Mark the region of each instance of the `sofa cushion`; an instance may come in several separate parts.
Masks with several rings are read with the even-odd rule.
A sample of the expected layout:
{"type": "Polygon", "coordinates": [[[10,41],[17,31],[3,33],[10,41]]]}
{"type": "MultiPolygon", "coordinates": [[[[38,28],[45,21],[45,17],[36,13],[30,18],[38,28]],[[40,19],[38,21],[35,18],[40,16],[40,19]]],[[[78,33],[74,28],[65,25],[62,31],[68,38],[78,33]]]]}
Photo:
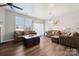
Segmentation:
{"type": "Polygon", "coordinates": [[[28,31],[24,31],[24,35],[28,35],[30,33],[28,31]]]}
{"type": "Polygon", "coordinates": [[[34,31],[24,31],[24,35],[34,34],[38,34],[34,31]]]}
{"type": "Polygon", "coordinates": [[[24,34],[23,31],[15,31],[14,33],[17,35],[23,35],[24,34]]]}
{"type": "Polygon", "coordinates": [[[79,33],[78,32],[74,32],[73,35],[74,36],[75,36],[79,37],[79,33]]]}
{"type": "Polygon", "coordinates": [[[67,36],[71,36],[71,32],[65,32],[65,34],[63,35],[67,36]]]}
{"type": "Polygon", "coordinates": [[[50,36],[58,36],[63,35],[63,32],[59,30],[51,30],[45,33],[47,34],[45,35],[50,36]]]}

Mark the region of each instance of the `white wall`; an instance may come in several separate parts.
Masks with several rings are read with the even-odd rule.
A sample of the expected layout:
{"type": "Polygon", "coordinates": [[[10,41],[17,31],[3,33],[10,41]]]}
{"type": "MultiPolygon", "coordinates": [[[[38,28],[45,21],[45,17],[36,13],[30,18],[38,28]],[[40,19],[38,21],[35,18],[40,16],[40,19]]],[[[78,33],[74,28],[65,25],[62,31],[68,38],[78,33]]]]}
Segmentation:
{"type": "Polygon", "coordinates": [[[4,39],[4,43],[5,41],[9,41],[13,40],[13,33],[15,30],[15,14],[11,12],[7,11],[5,11],[5,32],[4,39]]]}
{"type": "Polygon", "coordinates": [[[5,26],[4,28],[5,24],[4,21],[5,23],[5,10],[0,8],[0,27],[2,28],[1,33],[1,38],[0,42],[3,42],[4,37],[3,39],[5,32],[5,26]]]}
{"type": "Polygon", "coordinates": [[[4,10],[0,8],[0,25],[2,23],[3,24],[5,16],[4,17],[5,11],[4,10]]]}

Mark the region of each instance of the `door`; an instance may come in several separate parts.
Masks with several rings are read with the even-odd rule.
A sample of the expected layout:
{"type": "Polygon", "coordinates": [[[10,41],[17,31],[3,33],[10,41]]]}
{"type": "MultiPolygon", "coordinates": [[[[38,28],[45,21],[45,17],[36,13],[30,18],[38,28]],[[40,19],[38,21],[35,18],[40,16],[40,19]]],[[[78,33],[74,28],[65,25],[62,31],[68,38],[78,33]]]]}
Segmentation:
{"type": "Polygon", "coordinates": [[[44,35],[44,25],[40,23],[33,23],[33,29],[36,33],[37,31],[37,35],[44,35]]]}

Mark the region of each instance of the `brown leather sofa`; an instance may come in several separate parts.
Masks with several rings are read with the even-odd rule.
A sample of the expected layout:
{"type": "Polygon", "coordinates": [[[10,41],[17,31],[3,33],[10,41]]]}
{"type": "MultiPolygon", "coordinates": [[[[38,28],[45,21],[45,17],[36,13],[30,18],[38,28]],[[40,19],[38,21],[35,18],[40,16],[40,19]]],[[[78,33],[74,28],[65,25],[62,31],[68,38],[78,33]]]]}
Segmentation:
{"type": "Polygon", "coordinates": [[[56,40],[57,42],[59,42],[59,44],[66,45],[66,46],[70,46],[70,47],[77,48],[79,49],[79,33],[78,32],[63,32],[63,31],[59,31],[59,30],[51,30],[51,31],[46,32],[46,35],[47,37],[50,37],[52,40],[54,42],[56,40]],[[58,38],[57,39],[54,38],[54,39],[52,39],[53,38],[53,36],[59,36],[59,39],[58,38]],[[52,38],[51,38],[52,35],[52,38]],[[55,39],[55,40],[54,39],[55,39]]]}
{"type": "Polygon", "coordinates": [[[66,36],[65,35],[63,36],[59,36],[59,44],[61,44],[69,46],[74,48],[78,48],[79,50],[79,33],[75,32],[74,31],[73,35],[68,36],[70,35],[66,36]]]}
{"type": "Polygon", "coordinates": [[[21,37],[24,35],[34,35],[38,34],[34,31],[15,31],[13,37],[14,35],[14,41],[21,41],[21,37]]]}
{"type": "Polygon", "coordinates": [[[59,30],[51,30],[45,33],[47,34],[44,34],[48,37],[54,36],[58,36],[63,35],[63,32],[59,30]]]}

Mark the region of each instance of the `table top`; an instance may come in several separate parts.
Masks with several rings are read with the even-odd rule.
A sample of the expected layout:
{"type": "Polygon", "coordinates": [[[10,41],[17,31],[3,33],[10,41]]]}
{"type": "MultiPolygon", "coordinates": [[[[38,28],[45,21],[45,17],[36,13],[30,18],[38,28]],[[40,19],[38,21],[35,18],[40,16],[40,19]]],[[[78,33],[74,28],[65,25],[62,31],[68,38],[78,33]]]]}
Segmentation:
{"type": "Polygon", "coordinates": [[[36,37],[41,37],[37,35],[30,36],[28,35],[23,35],[25,36],[21,36],[23,37],[27,39],[28,39],[36,37]]]}
{"type": "Polygon", "coordinates": [[[59,38],[59,36],[51,36],[51,38],[59,38]]]}

